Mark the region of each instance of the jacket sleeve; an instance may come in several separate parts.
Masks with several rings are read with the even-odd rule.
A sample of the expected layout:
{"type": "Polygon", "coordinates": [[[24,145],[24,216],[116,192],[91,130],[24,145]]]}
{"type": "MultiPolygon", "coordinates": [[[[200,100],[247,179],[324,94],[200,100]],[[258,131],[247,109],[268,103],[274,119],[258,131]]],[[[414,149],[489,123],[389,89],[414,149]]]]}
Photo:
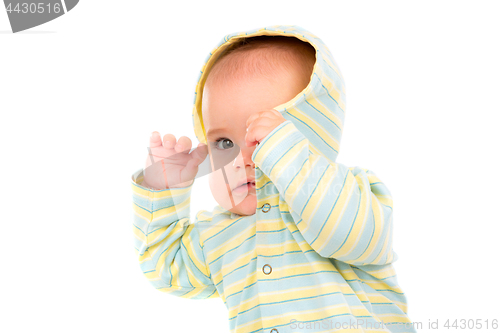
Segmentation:
{"type": "Polygon", "coordinates": [[[347,167],[339,163],[332,162],[321,155],[312,153],[308,139],[288,120],[278,126],[262,140],[252,155],[252,160],[274,184],[288,205],[292,217],[307,243],[322,257],[337,259],[352,265],[387,264],[396,260],[397,256],[392,249],[392,198],[388,189],[373,172],[357,167],[347,167]]]}
{"type": "Polygon", "coordinates": [[[133,208],[133,227],[135,247],[141,269],[146,277],[156,289],[184,298],[203,299],[220,297],[213,283],[203,252],[203,248],[198,231],[193,223],[189,224],[190,198],[192,186],[180,188],[161,190],[151,190],[140,185],[143,179],[143,173],[141,169],[132,175],[133,208]]]}

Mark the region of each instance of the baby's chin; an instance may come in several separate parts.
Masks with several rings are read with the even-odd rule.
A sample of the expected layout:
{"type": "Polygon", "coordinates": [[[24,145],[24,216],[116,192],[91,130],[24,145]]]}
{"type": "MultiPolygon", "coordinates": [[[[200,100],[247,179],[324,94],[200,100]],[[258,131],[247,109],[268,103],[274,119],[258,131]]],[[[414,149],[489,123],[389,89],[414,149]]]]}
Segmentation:
{"type": "Polygon", "coordinates": [[[248,191],[241,192],[232,192],[226,183],[225,188],[222,186],[217,187],[217,182],[210,182],[210,189],[214,198],[221,207],[226,210],[233,213],[246,216],[255,214],[257,207],[257,200],[255,188],[248,191]],[[232,203],[228,193],[231,193],[234,205],[232,203]]]}
{"type": "Polygon", "coordinates": [[[242,201],[234,207],[225,208],[229,211],[236,214],[244,216],[254,215],[256,213],[257,205],[257,200],[255,195],[249,194],[242,201]]]}

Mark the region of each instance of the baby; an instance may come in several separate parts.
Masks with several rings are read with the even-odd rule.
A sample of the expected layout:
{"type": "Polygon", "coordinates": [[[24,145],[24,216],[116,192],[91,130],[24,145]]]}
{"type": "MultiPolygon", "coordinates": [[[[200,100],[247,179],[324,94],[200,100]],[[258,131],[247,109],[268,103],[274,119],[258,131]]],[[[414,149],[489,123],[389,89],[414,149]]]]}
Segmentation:
{"type": "Polygon", "coordinates": [[[384,184],[369,170],[356,167],[350,168],[336,162],[345,113],[345,90],[342,76],[328,49],[319,38],[298,26],[273,26],[226,36],[211,53],[201,72],[197,87],[193,117],[195,132],[200,143],[193,151],[190,138],[152,132],[145,170],[140,170],[133,175],[134,227],[137,251],[142,271],[157,289],[181,297],[196,299],[221,297],[228,309],[230,332],[255,332],[415,332],[407,315],[406,297],[398,284],[392,263],[398,258],[392,249],[392,198],[384,184]],[[189,222],[190,190],[204,160],[211,166],[209,181],[211,191],[218,204],[212,211],[199,211],[193,224],[189,222]]]}

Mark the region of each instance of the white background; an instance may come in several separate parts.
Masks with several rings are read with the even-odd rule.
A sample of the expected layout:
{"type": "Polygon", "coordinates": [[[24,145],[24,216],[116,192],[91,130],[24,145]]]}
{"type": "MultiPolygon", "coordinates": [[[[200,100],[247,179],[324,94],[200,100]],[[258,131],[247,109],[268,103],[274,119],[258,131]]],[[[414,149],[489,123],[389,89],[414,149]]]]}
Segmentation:
{"type": "MultiPolygon", "coordinates": [[[[372,169],[386,184],[394,196],[394,248],[400,259],[395,264],[400,284],[408,298],[410,320],[423,323],[425,333],[428,322],[438,320],[441,329],[446,319],[500,320],[498,309],[499,197],[498,157],[499,131],[500,22],[498,1],[279,1],[271,2],[204,1],[173,4],[169,1],[82,1],[69,13],[53,21],[19,34],[12,34],[5,10],[0,10],[0,53],[1,166],[0,301],[2,307],[1,332],[149,332],[229,332],[227,311],[221,299],[187,300],[156,291],[141,273],[133,248],[132,229],[131,173],[144,166],[150,132],[182,134],[197,142],[192,129],[191,116],[196,78],[208,54],[226,34],[277,24],[299,25],[320,37],[329,47],[345,78],[347,90],[347,115],[338,163],[372,169]]],[[[215,205],[204,178],[196,181],[192,210],[210,209],[215,205]]]]}

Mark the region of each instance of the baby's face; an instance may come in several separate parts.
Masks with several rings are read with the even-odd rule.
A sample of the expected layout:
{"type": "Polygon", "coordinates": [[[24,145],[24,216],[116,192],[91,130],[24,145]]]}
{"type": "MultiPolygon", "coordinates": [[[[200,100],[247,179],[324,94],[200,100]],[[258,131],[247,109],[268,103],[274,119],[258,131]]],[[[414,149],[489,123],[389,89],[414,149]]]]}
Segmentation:
{"type": "Polygon", "coordinates": [[[290,74],[283,70],[277,69],[272,81],[258,74],[251,77],[244,77],[240,74],[233,75],[229,80],[223,83],[216,83],[205,85],[202,100],[202,113],[208,144],[210,157],[233,152],[239,148],[239,155],[230,163],[225,165],[224,169],[227,179],[226,184],[222,170],[217,170],[209,175],[209,183],[212,194],[220,206],[234,213],[241,215],[251,215],[255,213],[257,204],[255,185],[255,166],[251,158],[256,146],[249,147],[245,146],[246,125],[247,119],[254,113],[269,110],[294,98],[304,87],[299,72],[290,74]],[[243,187],[238,185],[244,183],[243,187]]]}

